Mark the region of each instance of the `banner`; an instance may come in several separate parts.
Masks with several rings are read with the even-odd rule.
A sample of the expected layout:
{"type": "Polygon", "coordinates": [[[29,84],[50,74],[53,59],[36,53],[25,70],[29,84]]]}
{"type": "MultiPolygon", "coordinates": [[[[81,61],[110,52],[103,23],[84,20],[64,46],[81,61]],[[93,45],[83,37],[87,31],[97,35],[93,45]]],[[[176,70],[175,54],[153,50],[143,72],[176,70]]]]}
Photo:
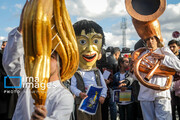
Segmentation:
{"type": "Polygon", "coordinates": [[[125,103],[129,104],[127,103],[131,102],[131,92],[133,91],[129,90],[122,91],[119,89],[117,90],[113,90],[113,101],[121,104],[127,104],[125,103]]]}
{"type": "Polygon", "coordinates": [[[91,115],[95,115],[98,107],[99,100],[100,94],[101,96],[102,87],[98,87],[100,86],[96,87],[91,85],[87,91],[86,93],[88,97],[87,97],[81,101],[81,103],[79,107],[79,110],[86,113],[91,115]]]}

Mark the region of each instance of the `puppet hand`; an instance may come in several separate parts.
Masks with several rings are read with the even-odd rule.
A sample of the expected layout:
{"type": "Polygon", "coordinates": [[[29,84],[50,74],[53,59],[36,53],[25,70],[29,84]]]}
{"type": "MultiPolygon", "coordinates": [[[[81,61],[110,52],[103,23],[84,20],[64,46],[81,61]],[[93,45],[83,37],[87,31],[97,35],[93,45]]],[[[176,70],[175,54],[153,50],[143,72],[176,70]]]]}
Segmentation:
{"type": "Polygon", "coordinates": [[[99,99],[99,101],[102,105],[104,103],[105,99],[105,98],[101,96],[99,99]]]}
{"type": "Polygon", "coordinates": [[[36,105],[35,109],[34,107],[34,112],[32,113],[31,120],[44,120],[45,119],[47,115],[47,111],[45,107],[46,106],[40,105],[36,105]]]}
{"type": "Polygon", "coordinates": [[[87,94],[82,92],[81,91],[79,95],[83,100],[86,96],[87,98],[87,94]]]}

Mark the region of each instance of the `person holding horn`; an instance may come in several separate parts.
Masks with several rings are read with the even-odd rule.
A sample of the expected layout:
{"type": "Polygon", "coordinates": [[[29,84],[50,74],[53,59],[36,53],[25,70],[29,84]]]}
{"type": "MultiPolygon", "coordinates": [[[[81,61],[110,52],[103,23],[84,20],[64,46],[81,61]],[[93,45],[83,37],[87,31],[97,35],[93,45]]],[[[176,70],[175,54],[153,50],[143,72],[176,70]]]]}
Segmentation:
{"type": "Polygon", "coordinates": [[[141,48],[135,51],[132,56],[132,60],[134,61],[134,73],[136,77],[140,82],[140,89],[138,97],[142,110],[144,120],[172,120],[171,102],[170,89],[169,91],[172,81],[172,76],[176,71],[180,71],[180,61],[172,52],[168,47],[163,47],[163,40],[161,34],[159,21],[156,19],[164,12],[166,5],[166,0],[155,0],[157,1],[149,0],[126,0],[126,8],[128,12],[132,17],[132,21],[135,28],[138,34],[145,43],[146,47],[145,48],[141,48]]]}
{"type": "Polygon", "coordinates": [[[20,92],[19,93],[18,101],[16,107],[12,120],[69,120],[71,114],[73,110],[74,99],[70,91],[63,86],[62,82],[70,78],[74,74],[77,69],[79,61],[78,47],[75,40],[75,36],[69,15],[68,14],[66,9],[64,0],[27,0],[25,4],[21,14],[21,18],[19,27],[14,29],[9,33],[7,46],[4,51],[3,61],[3,65],[8,75],[13,77],[16,76],[20,77],[11,79],[14,86],[20,86],[16,89],[20,92]],[[62,18],[61,24],[58,22],[60,17],[62,18]],[[58,11],[61,9],[62,14],[58,14],[58,11]],[[65,25],[62,29],[60,24],[65,25]],[[72,60],[72,55],[76,55],[75,56],[72,60]],[[68,46],[69,43],[72,46],[68,46]],[[58,6],[61,4],[61,7],[58,6]]]}

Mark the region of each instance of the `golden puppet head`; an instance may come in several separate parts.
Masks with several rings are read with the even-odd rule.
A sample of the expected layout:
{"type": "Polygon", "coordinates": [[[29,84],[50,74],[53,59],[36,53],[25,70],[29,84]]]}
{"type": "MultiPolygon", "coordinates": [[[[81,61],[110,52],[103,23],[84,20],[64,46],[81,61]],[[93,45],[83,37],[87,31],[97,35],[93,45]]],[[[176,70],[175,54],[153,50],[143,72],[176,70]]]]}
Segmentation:
{"type": "MultiPolygon", "coordinates": [[[[60,78],[62,82],[72,77],[76,71],[78,67],[79,61],[79,55],[78,48],[74,31],[67,9],[66,10],[65,0],[32,0],[26,2],[23,12],[23,42],[25,54],[25,68],[27,77],[39,78],[38,82],[34,81],[33,84],[42,84],[42,83],[46,85],[50,77],[50,70],[52,73],[52,69],[50,68],[51,54],[55,51],[59,54],[61,61],[60,67],[61,65],[60,78]]],[[[44,105],[46,99],[47,85],[44,90],[41,89],[41,87],[37,88],[31,87],[32,96],[35,101],[35,105],[44,105]]]]}
{"type": "Polygon", "coordinates": [[[84,70],[90,70],[94,68],[96,68],[96,62],[98,59],[101,52],[101,49],[102,47],[105,43],[104,34],[102,28],[98,24],[93,21],[83,20],[77,22],[73,25],[76,36],[79,52],[79,67],[84,70]]]}

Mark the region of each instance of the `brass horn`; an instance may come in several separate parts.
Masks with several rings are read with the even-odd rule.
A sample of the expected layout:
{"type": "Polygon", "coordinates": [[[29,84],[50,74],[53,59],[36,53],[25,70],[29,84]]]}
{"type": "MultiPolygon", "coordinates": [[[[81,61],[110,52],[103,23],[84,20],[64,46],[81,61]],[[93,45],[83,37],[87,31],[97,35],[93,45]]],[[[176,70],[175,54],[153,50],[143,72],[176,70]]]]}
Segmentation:
{"type": "MultiPolygon", "coordinates": [[[[159,39],[158,43],[158,47],[163,47],[163,41],[160,28],[160,24],[158,20],[158,17],[164,13],[166,6],[166,0],[126,0],[125,3],[127,12],[131,15],[133,24],[139,36],[144,40],[151,37],[155,36],[159,39]]],[[[158,60],[155,64],[150,62],[147,58],[147,57],[151,55],[151,52],[147,53],[140,58],[139,57],[145,50],[146,52],[146,48],[140,48],[134,52],[132,56],[132,60],[134,60],[134,72],[137,78],[141,83],[142,84],[147,87],[156,90],[165,90],[169,89],[172,82],[172,75],[176,72],[172,69],[168,68],[165,66],[160,65],[160,60],[158,60]],[[162,87],[158,85],[149,83],[148,82],[151,78],[154,75],[165,76],[168,78],[166,82],[165,86],[162,87]],[[144,79],[140,76],[139,71],[147,74],[145,78],[144,79]],[[140,63],[142,62],[142,61],[146,63],[146,65],[140,63]]]]}
{"type": "Polygon", "coordinates": [[[157,36],[158,37],[160,41],[158,45],[160,47],[164,46],[163,45],[163,41],[161,33],[160,26],[159,22],[157,18],[161,15],[162,15],[165,10],[166,6],[166,0],[127,0],[125,1],[126,7],[127,12],[131,15],[132,19],[132,21],[137,32],[140,37],[144,40],[148,38],[153,36],[157,36]]]}
{"type": "Polygon", "coordinates": [[[134,68],[134,73],[137,78],[140,82],[140,83],[149,88],[156,90],[161,90],[161,91],[169,89],[171,85],[172,81],[172,74],[173,76],[175,74],[175,70],[171,68],[169,68],[163,65],[160,65],[160,60],[159,60],[155,63],[150,62],[149,59],[146,58],[151,55],[151,52],[148,53],[143,55],[142,57],[138,58],[140,55],[142,53],[147,50],[146,49],[145,47],[142,48],[140,48],[135,51],[132,55],[132,60],[135,61],[134,66],[135,70],[134,68]],[[167,80],[165,85],[164,86],[160,86],[155,84],[149,83],[148,82],[151,78],[153,75],[157,75],[167,77],[167,80]],[[141,77],[140,72],[146,73],[147,74],[144,79],[141,77]],[[143,64],[140,62],[144,62],[144,64],[143,64]]]}

